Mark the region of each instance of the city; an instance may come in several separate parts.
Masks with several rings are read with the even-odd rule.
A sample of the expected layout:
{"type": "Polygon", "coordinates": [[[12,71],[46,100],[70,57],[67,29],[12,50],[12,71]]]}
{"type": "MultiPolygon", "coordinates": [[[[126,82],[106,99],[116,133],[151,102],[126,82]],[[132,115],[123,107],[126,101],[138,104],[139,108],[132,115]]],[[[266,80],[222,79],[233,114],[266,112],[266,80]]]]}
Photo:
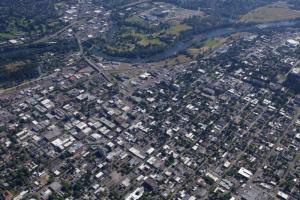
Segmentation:
{"type": "MultiPolygon", "coordinates": [[[[96,7],[89,1],[78,1],[83,5],[72,5],[64,10],[65,15],[60,19],[70,23],[67,28],[33,41],[39,43],[59,38],[79,45],[78,49],[59,54],[48,55],[49,62],[56,58],[60,64],[48,71],[43,71],[41,76],[0,91],[0,199],[124,199],[128,200],[143,199],[179,199],[186,200],[209,199],[251,200],[260,199],[300,199],[300,81],[300,26],[262,28],[257,30],[239,31],[216,37],[215,41],[208,39],[212,43],[219,43],[208,47],[195,47],[164,60],[134,63],[118,60],[112,61],[98,54],[92,54],[94,47],[90,47],[89,40],[105,34],[111,25],[111,11],[100,6],[96,7]]],[[[7,46],[16,45],[17,39],[2,45],[7,46]]],[[[43,62],[46,67],[48,62],[46,58],[43,62]]]]}

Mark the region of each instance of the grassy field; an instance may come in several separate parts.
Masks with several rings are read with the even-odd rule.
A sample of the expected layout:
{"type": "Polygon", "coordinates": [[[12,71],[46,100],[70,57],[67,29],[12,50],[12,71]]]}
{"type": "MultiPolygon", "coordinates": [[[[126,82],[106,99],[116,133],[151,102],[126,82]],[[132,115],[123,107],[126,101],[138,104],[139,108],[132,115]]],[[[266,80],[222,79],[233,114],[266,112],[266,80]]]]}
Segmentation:
{"type": "Polygon", "coordinates": [[[160,62],[157,62],[161,65],[173,66],[176,65],[189,62],[193,60],[191,58],[184,55],[179,55],[173,58],[169,58],[160,62]]]}
{"type": "Polygon", "coordinates": [[[142,46],[155,45],[165,45],[165,43],[161,41],[158,37],[160,35],[174,35],[178,36],[183,32],[191,29],[193,28],[185,24],[179,24],[177,25],[171,26],[169,29],[163,30],[162,31],[150,34],[145,34],[137,32],[133,30],[129,31],[129,34],[132,36],[136,37],[138,41],[138,44],[142,46]]]}
{"type": "Polygon", "coordinates": [[[19,68],[23,66],[27,63],[29,63],[29,61],[18,61],[11,63],[7,64],[4,66],[6,71],[11,72],[17,71],[18,69],[19,68]]]}
{"type": "Polygon", "coordinates": [[[147,34],[136,32],[135,30],[131,29],[122,36],[121,37],[125,38],[129,36],[132,36],[136,38],[137,42],[137,44],[142,46],[155,45],[164,45],[164,43],[157,38],[150,34],[149,35],[147,34]]]}
{"type": "Polygon", "coordinates": [[[125,20],[125,21],[132,24],[137,25],[144,26],[147,22],[145,20],[138,16],[132,16],[128,18],[125,20]]]}
{"type": "Polygon", "coordinates": [[[206,41],[205,42],[203,46],[205,48],[214,48],[218,46],[219,46],[225,42],[225,38],[213,38],[215,39],[210,39],[206,41]]]}
{"type": "Polygon", "coordinates": [[[179,24],[175,25],[172,25],[170,28],[164,29],[158,32],[150,33],[145,33],[134,28],[130,27],[126,27],[121,30],[117,35],[117,39],[118,39],[117,45],[111,44],[113,45],[110,45],[109,49],[115,51],[123,51],[126,49],[131,51],[135,49],[136,45],[143,47],[152,46],[159,46],[163,47],[167,45],[164,41],[160,39],[161,36],[166,35],[173,37],[174,36],[178,36],[183,32],[191,29],[192,27],[189,26],[185,24],[179,24]]]}
{"type": "Polygon", "coordinates": [[[137,43],[142,46],[155,45],[163,45],[165,44],[158,39],[156,37],[155,39],[151,39],[144,37],[137,43]]]}
{"type": "Polygon", "coordinates": [[[285,20],[294,19],[300,17],[300,11],[294,10],[291,9],[287,3],[283,2],[278,2],[280,3],[276,3],[261,7],[250,12],[240,18],[240,22],[267,22],[285,20]]]}
{"type": "Polygon", "coordinates": [[[205,41],[202,46],[198,48],[196,47],[192,47],[188,49],[187,48],[187,52],[192,56],[195,57],[201,53],[204,53],[210,50],[214,49],[218,47],[226,42],[226,38],[213,38],[215,39],[210,39],[205,41]]]}
{"type": "Polygon", "coordinates": [[[112,51],[113,52],[129,52],[134,50],[135,49],[135,45],[133,44],[124,44],[122,45],[123,46],[119,45],[116,47],[117,46],[108,45],[106,46],[108,50],[112,51]]]}
{"type": "Polygon", "coordinates": [[[185,24],[179,24],[172,26],[164,32],[167,34],[174,35],[178,35],[182,32],[192,29],[192,27],[185,24]]]}
{"type": "Polygon", "coordinates": [[[203,52],[201,48],[198,48],[192,47],[188,49],[187,50],[188,54],[194,57],[195,57],[201,53],[203,52]]]}
{"type": "Polygon", "coordinates": [[[0,41],[3,40],[7,40],[11,39],[15,37],[15,35],[7,33],[0,33],[0,41]]]}

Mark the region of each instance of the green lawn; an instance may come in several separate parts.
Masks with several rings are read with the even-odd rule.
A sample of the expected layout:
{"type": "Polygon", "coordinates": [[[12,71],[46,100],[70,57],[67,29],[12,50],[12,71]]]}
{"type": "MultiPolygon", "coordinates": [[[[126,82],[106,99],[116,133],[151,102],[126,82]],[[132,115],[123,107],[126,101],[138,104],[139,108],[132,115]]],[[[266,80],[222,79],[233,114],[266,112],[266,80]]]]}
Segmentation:
{"type": "Polygon", "coordinates": [[[178,35],[182,32],[192,29],[192,27],[185,24],[177,24],[179,25],[172,26],[164,32],[167,34],[178,35]]]}
{"type": "Polygon", "coordinates": [[[122,35],[121,34],[120,38],[125,38],[130,36],[134,37],[138,41],[137,44],[142,46],[155,45],[164,45],[164,43],[157,38],[156,37],[152,37],[152,35],[148,35],[143,33],[140,33],[132,29],[130,29],[122,35]]]}
{"type": "Polygon", "coordinates": [[[142,46],[155,45],[164,45],[164,43],[160,41],[161,40],[154,38],[156,39],[151,39],[144,37],[137,43],[142,46]]]}
{"type": "Polygon", "coordinates": [[[14,38],[14,35],[13,34],[5,33],[0,33],[0,41],[3,40],[8,40],[14,38]]]}
{"type": "Polygon", "coordinates": [[[213,48],[220,45],[221,43],[222,45],[222,40],[218,39],[212,39],[205,41],[204,46],[204,47],[209,48],[213,48]]]}
{"type": "Polygon", "coordinates": [[[141,25],[145,25],[146,21],[140,17],[138,16],[133,16],[128,18],[125,20],[125,21],[132,24],[141,25]]]}

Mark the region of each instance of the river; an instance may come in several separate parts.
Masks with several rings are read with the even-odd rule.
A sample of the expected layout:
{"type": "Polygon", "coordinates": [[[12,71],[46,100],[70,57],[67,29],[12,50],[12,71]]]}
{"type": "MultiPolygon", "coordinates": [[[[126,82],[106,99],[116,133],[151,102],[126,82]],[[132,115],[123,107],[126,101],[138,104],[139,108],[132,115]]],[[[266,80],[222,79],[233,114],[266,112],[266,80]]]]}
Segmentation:
{"type": "Polygon", "coordinates": [[[267,29],[290,27],[297,25],[300,25],[300,18],[299,20],[274,22],[258,24],[245,25],[241,25],[233,27],[226,27],[218,28],[193,36],[190,40],[184,39],[185,40],[175,42],[174,44],[162,52],[149,56],[145,58],[133,58],[119,57],[111,56],[107,55],[99,50],[94,50],[93,53],[97,56],[103,57],[104,59],[113,61],[117,61],[133,63],[142,63],[159,61],[168,58],[177,54],[178,52],[183,51],[194,45],[199,45],[205,41],[205,40],[223,36],[239,32],[250,31],[255,31],[267,29]]]}

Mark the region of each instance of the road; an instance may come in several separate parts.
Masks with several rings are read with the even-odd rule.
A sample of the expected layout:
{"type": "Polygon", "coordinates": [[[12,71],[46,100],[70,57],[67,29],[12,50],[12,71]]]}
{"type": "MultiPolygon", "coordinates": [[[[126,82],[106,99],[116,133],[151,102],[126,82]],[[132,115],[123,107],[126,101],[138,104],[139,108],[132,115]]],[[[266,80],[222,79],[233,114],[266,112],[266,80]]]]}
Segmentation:
{"type": "MultiPolygon", "coordinates": [[[[266,166],[269,160],[269,159],[274,153],[277,147],[281,145],[280,144],[282,140],[290,130],[290,128],[295,122],[297,120],[300,113],[298,110],[297,112],[293,119],[281,136],[277,139],[276,145],[272,148],[264,158],[261,165],[260,166],[256,171],[252,177],[248,180],[245,186],[242,190],[243,191],[248,191],[251,186],[254,182],[258,181],[260,180],[257,180],[262,173],[264,165],[265,166],[266,166]]],[[[284,175],[280,179],[280,183],[274,188],[273,189],[273,194],[277,194],[278,190],[279,192],[279,188],[278,186],[284,181],[282,180],[286,180],[286,176],[287,176],[289,171],[293,169],[294,169],[295,162],[292,162],[289,166],[284,175]]],[[[294,160],[296,161],[299,160],[300,157],[300,153],[298,152],[294,160]]]]}
{"type": "Polygon", "coordinates": [[[294,68],[298,67],[300,64],[300,60],[298,60],[292,67],[285,75],[286,78],[291,72],[292,72],[294,68]]]}
{"type": "Polygon", "coordinates": [[[84,51],[81,40],[78,34],[76,33],[75,32],[75,37],[78,45],[79,47],[79,52],[83,59],[95,70],[102,75],[102,76],[107,82],[111,82],[109,78],[105,73],[104,70],[99,68],[99,66],[98,66],[84,54],[84,51]]]}
{"type": "Polygon", "coordinates": [[[22,83],[16,86],[0,90],[0,94],[4,94],[5,93],[14,91],[18,89],[27,87],[31,85],[32,84],[34,84],[42,80],[45,80],[52,77],[56,76],[57,72],[55,72],[46,76],[42,76],[32,80],[22,83]]]}
{"type": "Polygon", "coordinates": [[[279,82],[279,83],[283,83],[287,78],[288,76],[294,69],[295,68],[300,66],[300,60],[298,60],[290,69],[287,73],[283,75],[284,79],[283,77],[279,82]]]}
{"type": "Polygon", "coordinates": [[[33,42],[33,44],[42,43],[48,42],[51,39],[53,39],[57,37],[72,27],[76,25],[84,22],[90,18],[82,18],[82,19],[75,21],[59,30],[51,35],[46,36],[37,40],[33,42]]]}

